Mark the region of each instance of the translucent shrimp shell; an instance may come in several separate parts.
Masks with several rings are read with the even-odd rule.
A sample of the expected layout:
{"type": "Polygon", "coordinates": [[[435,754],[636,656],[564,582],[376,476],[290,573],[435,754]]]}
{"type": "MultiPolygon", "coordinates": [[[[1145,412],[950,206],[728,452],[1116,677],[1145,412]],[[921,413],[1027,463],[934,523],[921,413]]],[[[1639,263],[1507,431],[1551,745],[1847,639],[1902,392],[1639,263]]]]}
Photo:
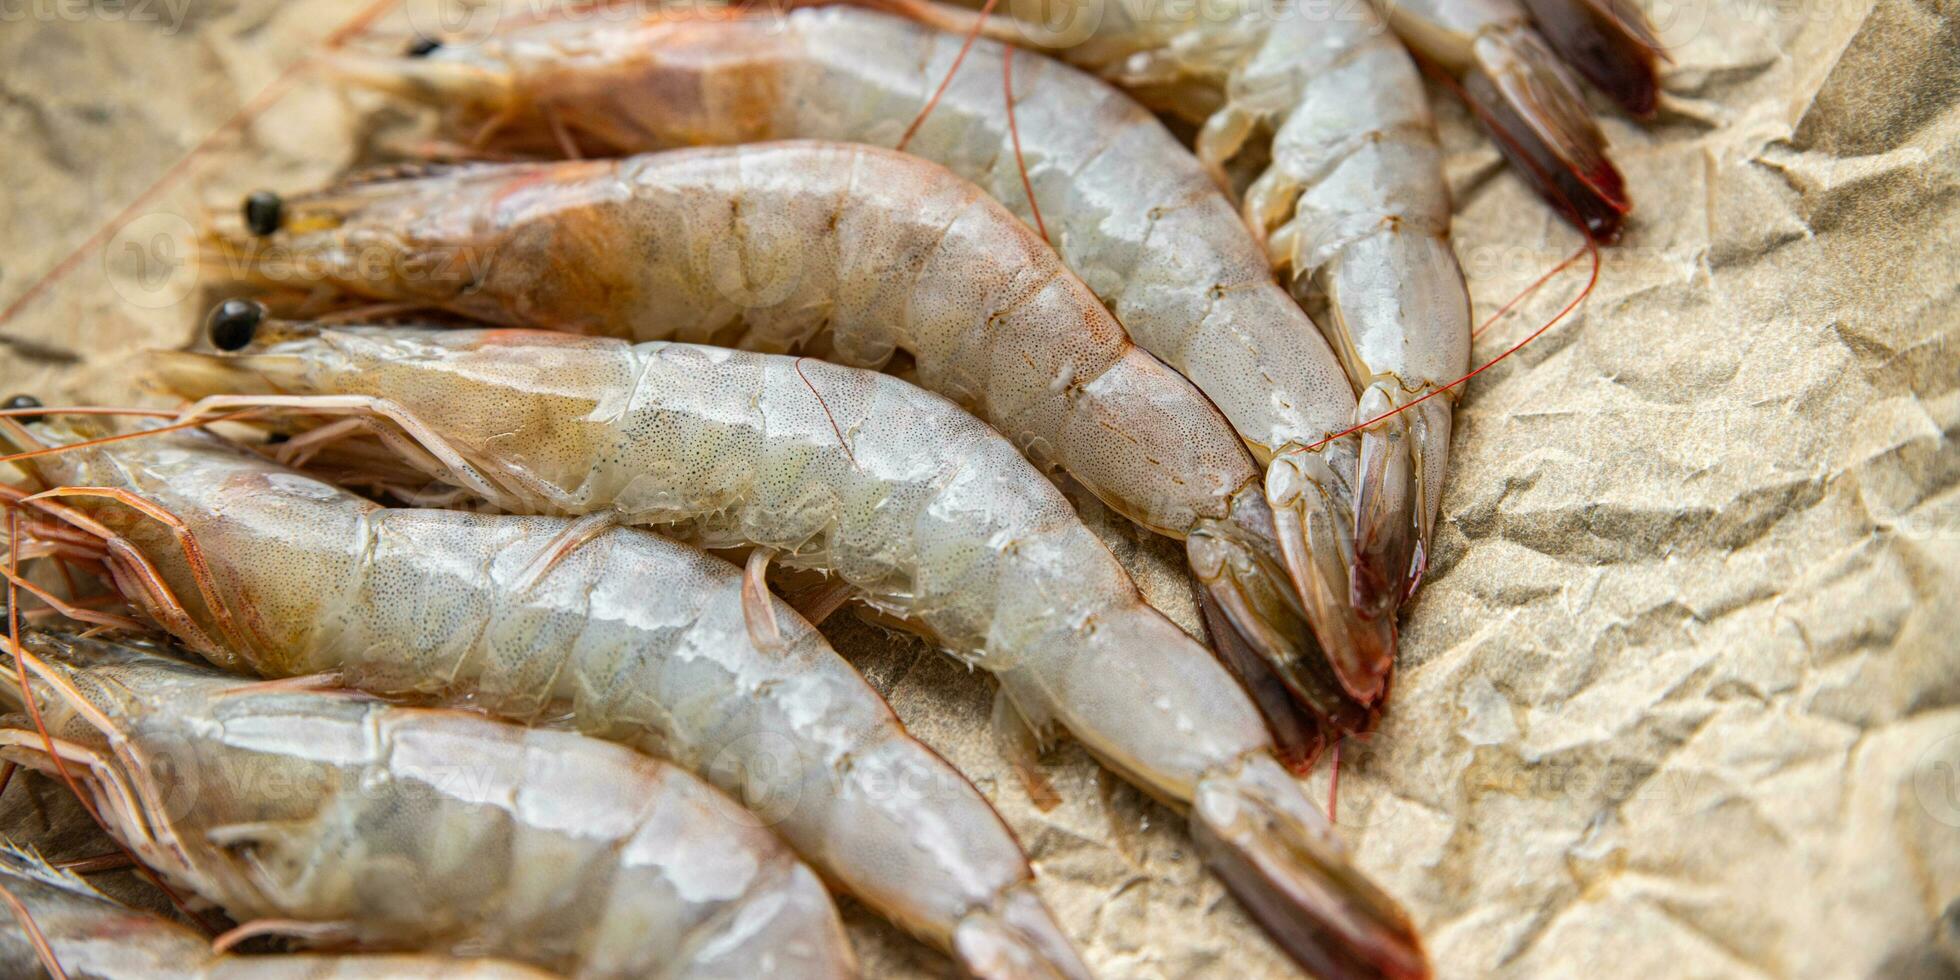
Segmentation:
{"type": "MultiPolygon", "coordinates": [[[[261,686],[207,669],[101,643],[43,644],[40,671],[49,728],[73,748],[84,786],[113,833],[166,876],[225,909],[236,921],[299,920],[367,948],[471,950],[499,954],[578,977],[744,977],[770,974],[851,977],[856,969],[835,910],[816,875],[731,800],[681,770],[631,750],[568,732],[515,727],[463,712],[398,707],[348,693],[261,686]]],[[[0,756],[50,769],[37,732],[10,727],[0,733],[0,756]]]]}
{"type": "MultiPolygon", "coordinates": [[[[355,954],[285,953],[270,955],[212,953],[210,941],[186,926],[124,906],[104,896],[74,873],[57,869],[30,851],[0,843],[0,887],[17,900],[46,940],[55,959],[71,976],[171,978],[175,980],[350,980],[380,976],[421,980],[551,980],[552,975],[517,964],[483,959],[454,959],[432,954],[355,954]]],[[[0,972],[17,977],[37,976],[41,965],[24,929],[0,929],[0,972]]]]}
{"type": "Polygon", "coordinates": [[[1153,610],[1063,496],[1003,438],[949,402],[890,376],[806,359],[661,343],[636,345],[553,333],[357,328],[300,328],[297,335],[247,355],[175,357],[246,403],[298,411],[347,411],[396,442],[430,474],[504,508],[607,515],[656,525],[707,546],[762,546],[791,564],[831,571],[867,601],[935,638],[954,655],[991,672],[1020,714],[1037,726],[1061,725],[1108,765],[1155,795],[1192,806],[1194,833],[1212,865],[1292,954],[1308,964],[1366,964],[1398,976],[1425,972],[1420,944],[1399,907],[1351,869],[1325,820],[1283,772],[1251,699],[1209,653],[1153,610]]]}
{"type": "MultiPolygon", "coordinates": [[[[1087,973],[1035,893],[1025,858],[1005,826],[969,783],[905,731],[881,698],[787,604],[765,599],[766,639],[752,620],[739,571],[725,561],[636,529],[600,527],[587,533],[566,519],[385,508],[199,434],[166,434],[47,458],[43,470],[58,481],[124,488],[177,515],[209,562],[219,595],[211,607],[176,541],[158,525],[114,506],[100,510],[148,554],[212,642],[199,651],[220,664],[276,677],[330,672],[359,689],[434,698],[525,721],[563,719],[584,732],[651,751],[744,796],[806,858],[894,923],[961,956],[1006,947],[1069,976],[1087,973]]],[[[33,428],[60,442],[54,422],[33,428]]]]}

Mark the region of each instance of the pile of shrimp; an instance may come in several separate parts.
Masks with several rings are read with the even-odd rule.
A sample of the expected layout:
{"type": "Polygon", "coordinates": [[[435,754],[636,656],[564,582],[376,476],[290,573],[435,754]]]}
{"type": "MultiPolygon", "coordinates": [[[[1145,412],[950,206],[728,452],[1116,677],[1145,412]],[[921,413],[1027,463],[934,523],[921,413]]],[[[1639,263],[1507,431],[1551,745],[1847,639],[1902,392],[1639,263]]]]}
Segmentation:
{"type": "Polygon", "coordinates": [[[512,22],[487,39],[430,39],[331,60],[339,81],[428,111],[433,133],[394,162],[310,191],[256,193],[208,222],[202,256],[226,288],[194,345],[145,359],[168,410],[46,405],[22,395],[0,410],[7,624],[0,761],[57,779],[181,914],[177,922],[123,908],[19,842],[0,842],[0,893],[21,928],[0,941],[9,973],[122,975],[847,976],[858,970],[832,897],[845,894],[982,978],[1091,977],[1009,827],[967,778],[915,737],[817,628],[842,607],[925,639],[997,682],[1001,749],[1034,790],[1041,742],[1066,732],[1113,772],[1182,813],[1209,869],[1301,969],[1325,977],[1428,977],[1431,967],[1409,914],[1360,872],[1300,780],[1327,748],[1377,726],[1393,679],[1398,617],[1431,565],[1456,402],[1470,379],[1555,323],[1472,369],[1470,313],[1423,75],[1466,102],[1524,178],[1581,233],[1595,269],[1631,206],[1573,70],[1637,118],[1655,112],[1659,46],[1637,10],[1618,0],[1428,0],[1380,5],[1062,3],[1041,21],[930,0],[843,0],[768,10],[702,5],[512,22]],[[1147,602],[1106,544],[1110,516],[1182,542],[1204,629],[1193,636],[1147,602]],[[1064,485],[1107,506],[1078,513],[1064,485]]]}

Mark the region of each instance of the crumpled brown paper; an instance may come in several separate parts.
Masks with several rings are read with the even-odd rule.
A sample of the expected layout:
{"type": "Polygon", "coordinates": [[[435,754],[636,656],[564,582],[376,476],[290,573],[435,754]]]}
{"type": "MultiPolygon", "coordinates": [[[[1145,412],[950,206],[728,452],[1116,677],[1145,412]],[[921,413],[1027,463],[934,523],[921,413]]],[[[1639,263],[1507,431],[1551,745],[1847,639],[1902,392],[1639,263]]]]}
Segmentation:
{"type": "MultiPolygon", "coordinates": [[[[1339,823],[1361,866],[1408,905],[1443,976],[1697,975],[1934,976],[1960,963],[1960,460],[1951,445],[1960,412],[1960,34],[1953,0],[1649,0],[1672,55],[1660,119],[1641,127],[1596,104],[1638,208],[1580,313],[1474,383],[1461,406],[1434,570],[1406,619],[1392,712],[1373,741],[1344,747],[1339,823]]],[[[0,189],[0,303],[8,303],[357,8],[325,0],[210,4],[80,5],[22,0],[0,21],[0,134],[7,163],[0,189]]],[[[1064,744],[1044,757],[1063,804],[1038,812],[988,736],[991,683],[916,643],[840,615],[827,630],[918,733],[974,779],[1009,820],[1036,862],[1044,894],[1104,977],[1283,975],[1289,967],[1199,864],[1180,821],[1064,744]]],[[[0,329],[3,388],[100,403],[134,399],[141,346],[178,343],[194,327],[201,295],[182,249],[200,202],[323,180],[359,157],[386,114],[303,77],[272,108],[198,161],[179,186],[117,222],[117,235],[0,329]]],[[[1436,93],[1458,208],[1456,239],[1481,314],[1493,310],[1568,253],[1579,240],[1510,174],[1461,109],[1436,93]]],[[[949,961],[847,906],[870,975],[945,975],[949,961]]],[[[1575,295],[1584,270],[1561,276],[1479,340],[1481,359],[1507,347],[1575,295]]],[[[1145,543],[1123,555],[1155,593],[1178,595],[1176,551],[1145,543]]],[[[36,796],[16,786],[4,800],[11,833],[44,831],[36,796]]],[[[377,26],[394,39],[442,27],[414,3],[377,26]]]]}

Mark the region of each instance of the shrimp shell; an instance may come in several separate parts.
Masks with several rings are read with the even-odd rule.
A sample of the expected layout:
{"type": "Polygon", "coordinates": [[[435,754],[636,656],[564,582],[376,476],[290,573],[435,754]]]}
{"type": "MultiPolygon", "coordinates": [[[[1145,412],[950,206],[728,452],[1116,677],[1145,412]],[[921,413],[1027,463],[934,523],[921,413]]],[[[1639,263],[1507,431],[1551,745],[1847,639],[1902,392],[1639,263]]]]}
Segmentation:
{"type": "Polygon", "coordinates": [[[1213,864],[1289,951],[1309,964],[1355,958],[1404,976],[1425,971],[1419,944],[1394,903],[1350,870],[1319,813],[1280,768],[1253,702],[1211,655],[1153,609],[1056,488],[996,433],[949,402],[890,376],[809,360],[668,343],[630,344],[552,333],[326,327],[246,355],[170,356],[165,371],[238,390],[301,393],[211,398],[191,413],[229,403],[352,413],[441,457],[429,475],[471,490],[501,509],[618,516],[708,547],[767,547],[790,566],[834,572],[877,609],[920,630],[964,662],[993,673],[1013,706],[1035,727],[1063,726],[1111,768],[1160,798],[1191,805],[1213,864]]]}
{"type": "MultiPolygon", "coordinates": [[[[384,955],[285,954],[247,955],[212,953],[210,942],[183,925],[125,907],[101,894],[77,875],[52,867],[38,855],[0,840],[0,888],[17,900],[49,945],[55,959],[71,976],[126,980],[335,980],[377,977],[476,980],[549,980],[553,975],[513,963],[479,959],[453,959],[426,954],[384,955]]],[[[23,930],[0,929],[0,970],[12,977],[36,976],[42,964],[23,930]]]]}
{"type": "MultiPolygon", "coordinates": [[[[1201,125],[1196,142],[1199,159],[1221,173],[1249,157],[1259,135],[1270,135],[1264,168],[1245,190],[1243,214],[1295,295],[1320,325],[1359,397],[1357,421],[1375,420],[1362,431],[1348,600],[1364,621],[1387,624],[1423,575],[1446,470],[1452,417],[1450,385],[1468,369],[1470,342],[1468,291],[1449,243],[1451,210],[1435,128],[1414,64],[1366,3],[1319,5],[1300,3],[1133,4],[1116,0],[1064,0],[1051,14],[1060,31],[1006,17],[983,24],[993,34],[1042,46],[1125,87],[1150,103],[1201,125]]],[[[1367,704],[1387,688],[1388,657],[1334,658],[1347,692],[1367,704]]],[[[893,1],[923,19],[958,28],[974,16],[929,2],[893,1]]],[[[1269,473],[1269,489],[1288,475],[1269,473]]]]}
{"type": "MultiPolygon", "coordinates": [[[[1514,0],[1374,0],[1382,15],[1410,48],[1457,79],[1459,89],[1524,180],[1561,213],[1601,242],[1615,241],[1632,206],[1621,174],[1606,153],[1605,141],[1573,76],[1532,26],[1525,8],[1514,0]]],[[[1584,0],[1541,0],[1534,6],[1547,13],[1575,11],[1584,0]]],[[[1585,17],[1561,17],[1557,23],[1570,28],[1586,24],[1585,17]]],[[[1636,105],[1643,96],[1628,95],[1636,105]]]]}
{"type": "MultiPolygon", "coordinates": [[[[467,45],[445,45],[423,59],[339,58],[343,75],[446,107],[446,132],[464,138],[488,117],[501,116],[497,129],[481,135],[489,147],[558,155],[550,119],[612,154],[785,139],[824,139],[890,146],[919,120],[903,150],[951,169],[1033,224],[1003,107],[1003,45],[978,41],[928,115],[918,116],[953,66],[964,39],[885,14],[844,6],[787,12],[662,11],[638,20],[543,22],[467,45]]],[[[1055,249],[1109,307],[1137,343],[1193,380],[1223,410],[1262,461],[1290,443],[1310,444],[1351,424],[1355,405],[1336,363],[1306,316],[1286,296],[1231,204],[1189,153],[1147,110],[1101,81],[1044,57],[1014,52],[1015,118],[1028,176],[1055,249]]]]}
{"type": "MultiPolygon", "coordinates": [[[[782,601],[745,597],[741,572],[724,561],[640,530],[553,518],[385,508],[200,434],[168,434],[44,458],[41,468],[53,481],[125,488],[177,514],[213,566],[219,608],[210,610],[174,539],[152,522],[134,522],[126,532],[152,556],[174,594],[196,605],[201,633],[221,638],[198,651],[221,666],[279,678],[328,672],[358,689],[435,698],[523,721],[562,719],[591,735],[629,744],[683,766],[744,799],[813,864],[891,921],[959,956],[980,976],[1085,976],[1087,971],[1036,894],[1025,858],[1005,825],[969,783],[905,730],[880,696],[782,601]]],[[[74,438],[52,420],[31,427],[53,443],[74,438]]],[[[121,527],[132,515],[109,507],[102,518],[121,527]]]]}
{"type": "MultiPolygon", "coordinates": [[[[521,728],[458,711],[396,707],[360,695],[249,681],[122,646],[41,634],[29,640],[36,685],[53,743],[111,833],[166,878],[221,906],[237,921],[298,920],[301,934],[376,949],[453,949],[502,955],[580,977],[755,977],[781,970],[799,976],[852,976],[856,968],[835,909],[817,877],[736,804],[679,769],[623,747],[568,732],[521,728]]],[[[0,757],[43,771],[54,769],[44,738],[33,729],[0,728],[0,757]]]]}
{"type": "MultiPolygon", "coordinates": [[[[1056,251],[1085,281],[1061,271],[1040,301],[1023,305],[993,283],[1049,276],[1055,255],[1019,222],[982,235],[980,221],[950,222],[935,205],[926,165],[872,149],[788,154],[788,148],[663,153],[619,164],[636,185],[634,204],[598,217],[595,165],[564,165],[552,171],[467,171],[293,198],[287,228],[264,239],[221,240],[226,268],[275,282],[252,258],[291,250],[326,264],[376,248],[413,270],[451,249],[494,256],[485,274],[439,289],[346,267],[326,272],[331,283],[376,298],[427,303],[494,323],[807,353],[858,367],[886,367],[899,352],[916,362],[908,377],[985,418],[1042,465],[1060,465],[1120,514],[1190,543],[1190,562],[1233,628],[1273,664],[1306,707],[1327,718],[1308,632],[1339,662],[1388,662],[1395,644],[1389,620],[1364,621],[1347,603],[1354,444],[1341,440],[1312,455],[1283,522],[1258,487],[1259,460],[1315,444],[1354,421],[1354,394],[1326,342],[1276,282],[1242,222],[1189,153],[1143,108],[1088,75],[1023,54],[1017,118],[1035,195],[1044,193],[1056,251]],[[1191,380],[1164,378],[1142,352],[1116,358],[1123,331],[1191,380]],[[498,189],[542,172],[543,183],[502,198],[498,189]]],[[[426,59],[343,62],[343,71],[496,114],[498,139],[554,146],[550,118],[617,150],[795,135],[893,143],[955,58],[959,39],[878,14],[840,8],[792,12],[783,18],[665,14],[622,24],[547,24],[481,45],[445,46],[426,59]]],[[[1000,108],[1003,47],[984,44],[905,146],[980,182],[1025,218],[1033,218],[1000,108]]]]}
{"type": "MultiPolygon", "coordinates": [[[[974,411],[1017,442],[1040,466],[1062,466],[1112,507],[1154,530],[1182,538],[1202,522],[1224,519],[1232,493],[1258,479],[1255,463],[1224,419],[1191,384],[1133,344],[1113,317],[1035,234],[978,188],[937,165],[903,154],[855,144],[788,142],[652,154],[613,161],[478,166],[420,178],[381,181],[289,201],[294,231],[266,244],[324,258],[329,284],[381,300],[422,302],[487,323],[639,340],[681,340],[776,353],[797,352],[874,370],[904,357],[916,382],[974,411]],[[422,260],[460,252],[474,275],[415,277],[422,260]],[[374,276],[368,262],[375,250],[393,252],[392,275],[374,276]],[[316,219],[333,225],[316,233],[301,230],[316,219]]],[[[250,265],[278,285],[277,265],[250,265]]]]}

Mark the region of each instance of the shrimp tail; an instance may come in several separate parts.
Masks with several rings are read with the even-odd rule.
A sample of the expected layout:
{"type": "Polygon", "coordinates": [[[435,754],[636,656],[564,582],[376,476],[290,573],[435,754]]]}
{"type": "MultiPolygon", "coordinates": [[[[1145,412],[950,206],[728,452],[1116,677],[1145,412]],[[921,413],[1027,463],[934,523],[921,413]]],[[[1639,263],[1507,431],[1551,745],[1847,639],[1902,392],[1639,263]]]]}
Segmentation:
{"type": "Polygon", "coordinates": [[[1022,884],[1001,893],[991,907],[970,912],[960,922],[953,937],[953,949],[970,973],[985,980],[1086,980],[1091,974],[1030,884],[1022,884]]]}
{"type": "Polygon", "coordinates": [[[1372,385],[1363,395],[1357,414],[1362,419],[1381,419],[1361,431],[1355,550],[1350,595],[1352,604],[1366,619],[1393,618],[1399,605],[1414,594],[1426,571],[1434,525],[1439,508],[1442,480],[1448,465],[1452,410],[1447,394],[1416,402],[1392,379],[1372,385]]]}
{"type": "Polygon", "coordinates": [[[1474,42],[1475,67],[1462,82],[1462,95],[1489,128],[1502,151],[1539,193],[1600,242],[1616,241],[1631,205],[1619,170],[1606,155],[1603,138],[1573,80],[1544,41],[1526,27],[1486,33],[1474,42]]]}
{"type": "MultiPolygon", "coordinates": [[[[1410,427],[1404,413],[1381,420],[1360,433],[1359,485],[1356,498],[1355,558],[1350,581],[1350,603],[1367,619],[1392,619],[1404,593],[1406,580],[1415,562],[1417,529],[1408,517],[1415,508],[1416,489],[1410,447],[1410,427]]],[[[1378,386],[1365,392],[1358,414],[1371,419],[1392,409],[1392,404],[1378,386]]]]}
{"type": "Polygon", "coordinates": [[[1270,756],[1252,755],[1225,771],[1214,771],[1199,782],[1193,802],[1191,824],[1195,840],[1207,862],[1273,938],[1309,973],[1324,978],[1427,978],[1431,972],[1419,935],[1402,908],[1352,866],[1330,823],[1270,756]]]}
{"type": "Polygon", "coordinates": [[[1222,608],[1216,591],[1207,586],[1197,592],[1201,613],[1211,634],[1218,659],[1235,676],[1263,717],[1276,747],[1276,753],[1289,771],[1299,775],[1308,773],[1327,743],[1323,722],[1299,703],[1279,674],[1279,668],[1262,651],[1255,649],[1222,608]]]}
{"type": "Polygon", "coordinates": [[[1366,704],[1353,700],[1333,678],[1293,585],[1274,515],[1260,484],[1253,483],[1233,496],[1229,518],[1202,522],[1186,540],[1188,561],[1202,588],[1201,599],[1220,656],[1259,706],[1287,762],[1307,765],[1318,754],[1325,732],[1350,733],[1371,729],[1374,717],[1366,704]]]}
{"type": "Polygon", "coordinates": [[[1626,0],[1524,0],[1548,44],[1571,66],[1628,112],[1641,119],[1652,119],[1658,98],[1658,63],[1664,48],[1642,10],[1626,0]]]}
{"type": "MultiPolygon", "coordinates": [[[[1345,474],[1353,471],[1351,442],[1338,440],[1317,451],[1293,446],[1276,455],[1268,467],[1264,492],[1272,510],[1280,544],[1290,576],[1331,672],[1346,696],[1368,707],[1380,702],[1393,664],[1396,642],[1392,603],[1386,615],[1356,606],[1351,599],[1358,555],[1351,515],[1357,513],[1345,474]]],[[[1392,476],[1408,457],[1385,452],[1383,472],[1373,476],[1363,471],[1362,501],[1393,495],[1406,480],[1392,476]],[[1386,490],[1369,489],[1369,480],[1388,485],[1386,490]]],[[[1284,674],[1298,697],[1306,695],[1315,676],[1304,668],[1284,674]]],[[[1388,536],[1371,539],[1374,547],[1391,547],[1388,536]]],[[[1408,513],[1385,507],[1397,501],[1386,500],[1383,513],[1408,513]]],[[[1393,522],[1384,522],[1385,530],[1398,526],[1393,522]]]]}

